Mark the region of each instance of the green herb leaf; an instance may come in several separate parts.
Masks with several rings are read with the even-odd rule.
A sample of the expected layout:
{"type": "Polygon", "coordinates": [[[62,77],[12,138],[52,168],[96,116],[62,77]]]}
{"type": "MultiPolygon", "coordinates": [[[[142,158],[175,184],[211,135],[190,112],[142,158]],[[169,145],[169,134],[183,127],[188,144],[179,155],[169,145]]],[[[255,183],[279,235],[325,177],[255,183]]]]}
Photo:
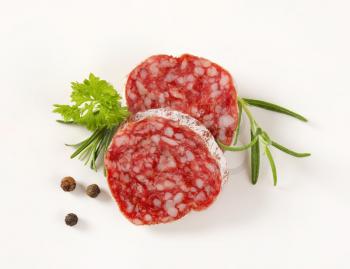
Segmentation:
{"type": "MultiPolygon", "coordinates": [[[[260,160],[260,143],[258,140],[251,148],[251,178],[252,184],[256,184],[259,176],[260,160]]],[[[254,139],[254,135],[252,131],[251,132],[251,139],[254,139]]],[[[256,135],[255,137],[257,137],[256,135]]]]}
{"type": "Polygon", "coordinates": [[[242,99],[248,104],[252,106],[260,107],[261,108],[272,111],[288,115],[298,119],[302,121],[307,122],[308,120],[303,116],[299,114],[281,106],[275,104],[260,100],[244,98],[242,99]]]}
{"type": "Polygon", "coordinates": [[[62,105],[54,104],[55,108],[53,112],[61,114],[63,118],[63,122],[69,122],[81,125],[92,131],[103,128],[112,128],[119,124],[127,118],[129,114],[127,108],[121,106],[120,102],[121,98],[113,86],[106,81],[99,78],[90,73],[89,79],[85,79],[82,83],[74,82],[70,85],[72,89],[71,98],[72,105],[62,105]]]}
{"type": "Polygon", "coordinates": [[[269,161],[273,176],[274,186],[278,185],[277,184],[277,172],[274,160],[270,150],[269,150],[268,146],[265,146],[265,152],[267,157],[269,161]]]}
{"type": "Polygon", "coordinates": [[[273,142],[272,140],[271,145],[280,150],[283,152],[284,152],[292,156],[301,158],[302,157],[307,157],[312,155],[309,153],[299,153],[289,149],[281,145],[274,141],[273,142]]]}
{"type": "Polygon", "coordinates": [[[238,141],[238,139],[240,132],[240,128],[242,116],[242,106],[241,102],[238,102],[238,122],[237,129],[235,134],[234,143],[232,144],[236,145],[238,141]]]}

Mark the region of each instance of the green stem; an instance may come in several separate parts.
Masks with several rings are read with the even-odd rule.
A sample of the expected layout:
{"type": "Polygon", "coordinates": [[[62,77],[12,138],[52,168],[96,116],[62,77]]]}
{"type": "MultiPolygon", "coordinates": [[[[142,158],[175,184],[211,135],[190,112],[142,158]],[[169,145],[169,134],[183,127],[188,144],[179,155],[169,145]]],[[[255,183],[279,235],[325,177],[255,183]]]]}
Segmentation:
{"type": "Polygon", "coordinates": [[[224,149],[230,151],[242,151],[247,149],[251,147],[256,143],[257,143],[259,137],[260,136],[256,135],[253,140],[249,143],[241,146],[235,147],[228,146],[223,144],[218,141],[219,145],[224,149]]]}
{"type": "Polygon", "coordinates": [[[255,133],[257,126],[255,125],[257,125],[251,112],[248,108],[247,103],[242,98],[238,97],[238,101],[241,105],[243,110],[246,114],[249,120],[251,128],[253,132],[254,133],[255,133]]]}
{"type": "Polygon", "coordinates": [[[234,143],[232,144],[236,145],[238,141],[238,139],[240,132],[240,128],[242,116],[242,105],[239,101],[238,103],[238,121],[237,128],[234,140],[234,143]]]}

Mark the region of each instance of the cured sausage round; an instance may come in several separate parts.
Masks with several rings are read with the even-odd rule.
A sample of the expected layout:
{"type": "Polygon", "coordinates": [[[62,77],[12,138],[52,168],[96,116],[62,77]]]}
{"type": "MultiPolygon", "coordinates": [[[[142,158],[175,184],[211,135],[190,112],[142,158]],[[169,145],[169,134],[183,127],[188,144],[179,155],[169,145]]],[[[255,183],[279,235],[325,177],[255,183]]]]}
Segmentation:
{"type": "Polygon", "coordinates": [[[167,107],[190,115],[198,120],[208,128],[216,139],[227,145],[231,144],[238,120],[237,96],[232,77],[227,71],[218,65],[208,60],[190,55],[186,54],[178,58],[165,55],[159,55],[153,56],[147,59],[135,68],[129,75],[126,86],[126,98],[129,109],[132,113],[154,108],[167,107]]]}
{"type": "Polygon", "coordinates": [[[108,182],[112,193],[122,212],[130,221],[137,225],[148,224],[166,223],[183,217],[192,210],[202,210],[211,205],[220,192],[222,184],[227,178],[226,162],[222,152],[208,130],[195,119],[180,112],[166,109],[154,109],[138,113],[117,132],[113,138],[105,157],[105,164],[108,182]]]}

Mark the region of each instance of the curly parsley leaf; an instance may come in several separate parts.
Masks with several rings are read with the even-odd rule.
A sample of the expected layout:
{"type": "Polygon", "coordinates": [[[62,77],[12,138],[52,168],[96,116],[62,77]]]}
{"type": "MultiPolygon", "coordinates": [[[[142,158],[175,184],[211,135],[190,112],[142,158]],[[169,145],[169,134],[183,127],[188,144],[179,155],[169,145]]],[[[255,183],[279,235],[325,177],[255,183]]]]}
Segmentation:
{"type": "Polygon", "coordinates": [[[128,117],[129,113],[126,107],[121,106],[120,102],[121,98],[113,86],[106,81],[102,80],[91,73],[89,79],[85,79],[82,83],[72,81],[71,86],[72,89],[71,98],[72,105],[65,105],[55,104],[53,112],[61,114],[64,122],[72,122],[84,126],[91,131],[94,131],[105,127],[112,128],[119,124],[128,117]]]}
{"type": "Polygon", "coordinates": [[[71,105],[63,105],[55,104],[53,112],[61,114],[63,120],[58,120],[60,123],[75,124],[81,125],[93,132],[90,137],[74,145],[67,145],[77,148],[70,158],[80,157],[80,159],[85,160],[85,164],[89,164],[92,169],[97,170],[97,162],[99,157],[104,155],[116,130],[124,120],[128,117],[129,113],[126,107],[121,106],[120,102],[121,98],[113,86],[106,81],[99,78],[92,74],[90,74],[88,79],[85,79],[82,83],[74,82],[71,85],[72,90],[71,97],[71,105]]]}

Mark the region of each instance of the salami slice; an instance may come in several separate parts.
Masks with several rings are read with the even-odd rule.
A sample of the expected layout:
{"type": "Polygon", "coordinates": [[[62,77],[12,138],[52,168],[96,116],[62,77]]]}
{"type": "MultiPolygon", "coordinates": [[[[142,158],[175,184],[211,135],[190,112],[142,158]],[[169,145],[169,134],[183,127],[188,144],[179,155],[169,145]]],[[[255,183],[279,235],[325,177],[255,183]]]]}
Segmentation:
{"type": "Polygon", "coordinates": [[[218,65],[208,60],[190,55],[186,54],[178,58],[165,55],[159,55],[153,56],[147,59],[135,68],[129,75],[126,86],[126,98],[129,109],[133,114],[148,109],[165,107],[180,111],[190,115],[198,120],[208,128],[216,139],[227,145],[231,144],[234,133],[238,121],[237,96],[232,77],[227,71],[218,65]]]}
{"type": "Polygon", "coordinates": [[[137,225],[148,224],[166,223],[183,217],[192,210],[200,211],[211,205],[220,192],[222,184],[227,178],[226,162],[222,152],[208,130],[195,119],[183,113],[162,108],[163,109],[154,109],[138,113],[115,134],[110,145],[105,157],[105,164],[108,182],[112,193],[122,212],[130,221],[137,225]]]}

